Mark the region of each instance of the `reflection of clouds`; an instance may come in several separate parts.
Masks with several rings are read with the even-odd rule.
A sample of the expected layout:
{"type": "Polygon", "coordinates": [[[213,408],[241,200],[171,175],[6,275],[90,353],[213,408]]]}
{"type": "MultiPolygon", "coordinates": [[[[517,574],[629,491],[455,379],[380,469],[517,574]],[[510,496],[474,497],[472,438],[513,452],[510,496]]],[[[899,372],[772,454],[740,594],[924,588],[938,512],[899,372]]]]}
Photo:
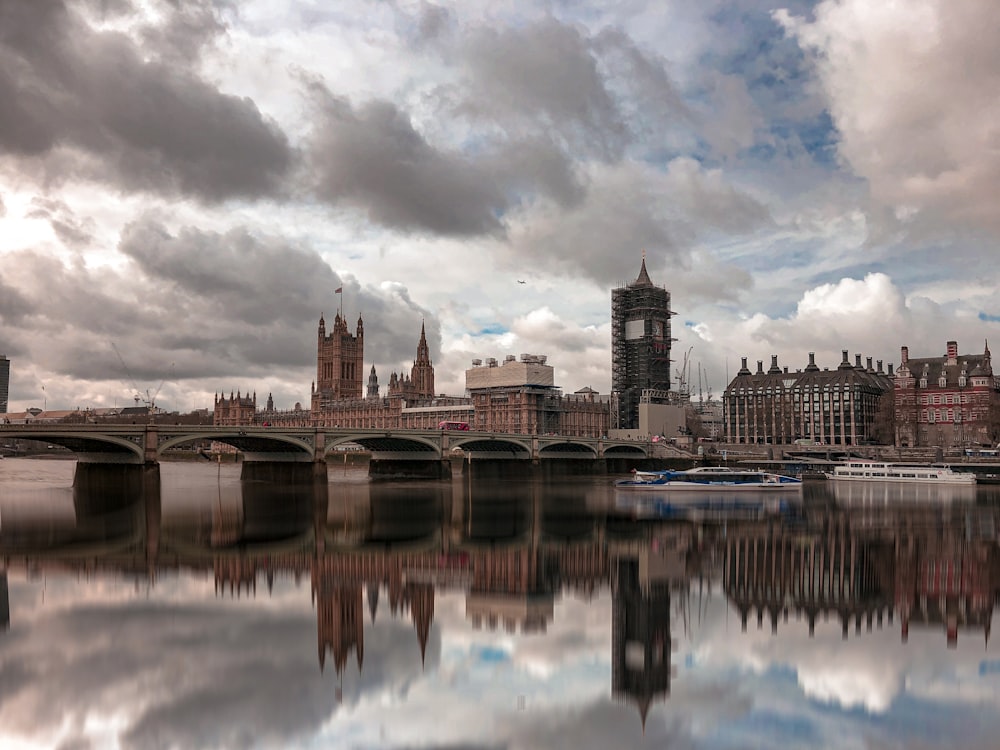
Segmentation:
{"type": "Polygon", "coordinates": [[[869,712],[882,713],[888,709],[902,686],[900,676],[894,669],[888,668],[876,671],[865,671],[862,665],[846,663],[838,660],[831,663],[816,665],[799,665],[798,678],[806,696],[822,701],[838,703],[842,708],[863,707],[869,712]]]}
{"type": "MultiPolygon", "coordinates": [[[[79,594],[74,602],[71,583],[53,577],[47,584],[45,605],[38,595],[21,596],[21,589],[37,589],[42,582],[11,587],[16,609],[11,630],[0,639],[0,744],[8,737],[51,748],[64,736],[97,740],[107,726],[120,731],[119,740],[128,747],[282,747],[316,734],[336,710],[337,675],[320,673],[316,659],[316,616],[309,603],[308,590],[278,583],[275,596],[285,604],[276,607],[264,596],[242,601],[216,599],[210,580],[188,587],[186,594],[175,601],[169,585],[152,589],[147,598],[137,599],[129,585],[112,587],[100,597],[86,584],[74,583],[79,594]]],[[[387,690],[404,693],[411,681],[421,678],[420,653],[411,623],[386,618],[366,633],[368,646],[362,675],[348,669],[343,679],[344,704],[360,701],[365,693],[387,690]]],[[[440,653],[440,633],[433,628],[427,650],[427,670],[435,669],[440,653]]]]}
{"type": "MultiPolygon", "coordinates": [[[[714,703],[697,700],[689,707],[694,731],[712,746],[728,746],[733,736],[740,738],[736,746],[766,746],[792,732],[807,747],[918,747],[929,730],[950,738],[963,737],[962,747],[988,747],[986,730],[979,726],[966,743],[965,715],[990,707],[990,732],[1000,731],[996,713],[1000,676],[979,674],[979,664],[998,649],[975,638],[960,639],[957,650],[948,649],[941,629],[911,629],[907,644],[900,643],[899,625],[853,633],[844,641],[839,622],[818,623],[811,639],[806,621],[781,622],[776,636],[767,627],[740,632],[739,614],[719,597],[710,603],[708,616],[690,644],[684,644],[674,663],[685,665],[672,689],[667,710],[678,710],[690,690],[715,685],[725,694],[737,691],[747,703],[745,714],[736,711],[723,722],[714,703]]],[[[941,746],[938,740],[923,746],[941,746]]]]}

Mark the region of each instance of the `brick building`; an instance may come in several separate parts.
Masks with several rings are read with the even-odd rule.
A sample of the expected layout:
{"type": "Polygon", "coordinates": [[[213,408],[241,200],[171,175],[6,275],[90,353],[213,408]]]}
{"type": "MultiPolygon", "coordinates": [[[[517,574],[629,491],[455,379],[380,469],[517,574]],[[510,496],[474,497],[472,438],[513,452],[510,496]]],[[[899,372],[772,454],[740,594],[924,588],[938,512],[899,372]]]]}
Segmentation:
{"type": "Polygon", "coordinates": [[[991,431],[1000,402],[1000,385],[993,374],[990,351],[986,342],[982,355],[960,355],[956,341],[948,341],[944,357],[910,358],[908,346],[901,347],[901,360],[894,379],[894,393],[895,443],[901,446],[944,446],[978,444],[991,444],[991,431]]]}
{"type": "Polygon", "coordinates": [[[610,399],[601,397],[589,387],[571,395],[564,395],[554,384],[554,371],[543,355],[522,354],[520,362],[511,354],[500,364],[493,358],[473,361],[473,368],[466,370],[466,388],[471,398],[474,416],[470,426],[473,430],[522,434],[554,434],[597,437],[608,433],[611,417],[610,399]]]}
{"type": "Polygon", "coordinates": [[[740,370],[725,390],[723,404],[726,441],[737,443],[791,443],[799,439],[834,445],[855,445],[873,441],[881,396],[892,389],[892,368],[883,373],[881,359],[873,369],[871,357],[862,366],[860,353],[852,366],[848,359],[848,352],[844,349],[842,361],[834,371],[816,366],[814,353],[810,353],[807,368],[792,373],[778,366],[777,356],[772,355],[770,368],[765,372],[762,361],[757,361],[757,371],[753,374],[747,367],[747,358],[743,357],[740,370]]]}
{"type": "Polygon", "coordinates": [[[312,412],[317,413],[326,408],[328,404],[341,400],[362,398],[363,388],[363,375],[364,338],[363,321],[359,314],[355,334],[349,332],[346,321],[338,312],[335,317],[332,331],[327,334],[323,315],[319,320],[317,340],[317,376],[312,391],[312,412]]]}
{"type": "Polygon", "coordinates": [[[257,415],[256,393],[243,395],[238,391],[234,396],[232,392],[228,398],[223,395],[215,395],[213,424],[223,426],[248,425],[255,424],[257,415]]]}

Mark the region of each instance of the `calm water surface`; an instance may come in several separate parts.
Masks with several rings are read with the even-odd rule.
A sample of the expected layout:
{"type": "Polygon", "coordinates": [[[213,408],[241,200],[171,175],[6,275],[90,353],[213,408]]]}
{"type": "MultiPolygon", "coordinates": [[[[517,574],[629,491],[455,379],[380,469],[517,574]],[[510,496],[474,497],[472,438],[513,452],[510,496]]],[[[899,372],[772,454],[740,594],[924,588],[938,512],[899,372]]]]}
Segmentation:
{"type": "Polygon", "coordinates": [[[1000,655],[990,630],[1000,579],[997,533],[1000,503],[992,486],[960,490],[808,484],[799,503],[704,497],[686,510],[655,497],[616,496],[610,478],[541,483],[515,481],[370,484],[362,472],[331,467],[328,486],[292,488],[241,482],[237,465],[164,463],[158,492],[121,481],[86,492],[73,488],[74,462],[3,459],[0,473],[0,747],[126,748],[573,748],[995,748],[1000,740],[1000,655]]]}

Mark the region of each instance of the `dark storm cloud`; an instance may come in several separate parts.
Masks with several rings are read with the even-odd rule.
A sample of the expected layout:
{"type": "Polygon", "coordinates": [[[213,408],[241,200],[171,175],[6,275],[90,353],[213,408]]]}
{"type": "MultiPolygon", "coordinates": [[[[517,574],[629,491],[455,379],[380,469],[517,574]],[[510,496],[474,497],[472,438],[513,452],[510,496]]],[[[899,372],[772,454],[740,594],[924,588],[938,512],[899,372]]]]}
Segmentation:
{"type": "Polygon", "coordinates": [[[256,236],[241,228],[221,234],[186,227],[172,233],[152,217],[144,217],[124,227],[118,249],[126,256],[134,260],[144,274],[160,283],[169,283],[178,308],[190,309],[193,304],[208,307],[204,312],[240,320],[251,326],[259,326],[281,321],[300,321],[317,316],[316,306],[324,297],[328,298],[341,281],[315,252],[299,250],[283,239],[256,236]]]}
{"type": "MultiPolygon", "coordinates": [[[[111,182],[122,188],[171,194],[187,193],[212,202],[235,196],[255,196],[277,192],[292,157],[286,138],[276,125],[264,117],[251,100],[223,94],[191,72],[168,64],[155,56],[156,48],[142,49],[121,33],[95,31],[74,10],[55,2],[38,3],[6,3],[0,6],[0,98],[6,103],[0,110],[0,152],[22,157],[39,157],[24,166],[40,165],[43,179],[54,182],[72,176],[111,182]]],[[[189,10],[174,18],[180,30],[156,42],[173,64],[191,50],[175,42],[194,26],[206,26],[208,16],[189,10]]]]}
{"type": "Polygon", "coordinates": [[[609,89],[616,92],[623,119],[628,125],[633,141],[646,142],[646,149],[654,152],[675,151],[681,142],[691,142],[694,138],[689,134],[693,126],[692,116],[669,72],[664,60],[639,48],[629,36],[618,28],[604,28],[594,38],[590,45],[599,59],[600,67],[606,78],[609,89]]]}
{"type": "Polygon", "coordinates": [[[344,202],[363,210],[376,222],[402,230],[424,230],[445,235],[502,234],[502,227],[498,217],[506,208],[507,200],[484,165],[458,152],[435,148],[417,131],[407,115],[389,101],[373,101],[356,109],[314,84],[312,88],[320,111],[313,135],[310,153],[317,194],[330,203],[344,202]]]}
{"type": "Polygon", "coordinates": [[[186,64],[199,56],[204,46],[216,37],[224,33],[225,27],[218,16],[218,9],[229,3],[212,0],[184,0],[180,2],[168,0],[160,0],[160,6],[166,16],[166,21],[163,25],[146,27],[140,33],[144,49],[156,49],[160,57],[173,63],[186,64]]]}
{"type": "Polygon", "coordinates": [[[461,53],[469,78],[465,88],[465,101],[458,110],[475,119],[493,120],[516,132],[524,125],[537,126],[559,136],[573,152],[609,159],[620,158],[629,137],[613,96],[609,93],[588,40],[575,28],[550,18],[524,27],[476,30],[462,46],[461,53]]]}
{"type": "MultiPolygon", "coordinates": [[[[309,382],[315,377],[317,324],[325,313],[328,331],[341,304],[352,334],[360,313],[365,321],[365,363],[376,363],[383,386],[392,370],[408,369],[414,358],[423,319],[433,359],[442,349],[438,319],[411,299],[405,285],[371,287],[336,274],[314,250],[286,240],[237,229],[218,234],[189,227],[171,228],[148,214],[124,227],[118,249],[130,263],[122,270],[74,265],[28,252],[8,253],[0,280],[0,324],[6,353],[23,353],[22,361],[42,371],[50,404],[77,404],[82,381],[94,381],[84,387],[113,403],[114,393],[153,390],[165,380],[159,402],[173,409],[206,406],[201,396],[193,403],[191,393],[243,390],[265,393],[262,381],[268,380],[280,408],[289,408],[297,401],[308,402],[309,382]]],[[[22,365],[23,388],[38,390],[39,384],[22,365]]]]}
{"type": "Polygon", "coordinates": [[[0,275],[0,330],[15,328],[23,325],[26,318],[35,312],[37,308],[36,304],[14,286],[6,283],[1,272],[0,275]]]}

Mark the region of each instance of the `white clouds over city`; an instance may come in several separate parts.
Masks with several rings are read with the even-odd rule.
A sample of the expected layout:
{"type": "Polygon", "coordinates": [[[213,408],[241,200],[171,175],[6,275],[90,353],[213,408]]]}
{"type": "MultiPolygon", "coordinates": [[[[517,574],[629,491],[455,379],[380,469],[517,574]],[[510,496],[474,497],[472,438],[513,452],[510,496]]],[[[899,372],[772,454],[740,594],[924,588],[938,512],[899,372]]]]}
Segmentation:
{"type": "Polygon", "coordinates": [[[821,366],[836,366],[843,349],[895,363],[902,344],[919,356],[939,355],[948,339],[973,352],[998,331],[994,246],[1000,226],[994,195],[1000,172],[995,91],[1000,71],[994,15],[986,0],[877,4],[851,0],[728,3],[461,3],[193,3],[68,1],[0,4],[0,177],[0,352],[12,359],[11,407],[111,405],[129,400],[133,390],[110,344],[115,342],[142,387],[165,381],[159,403],[180,410],[209,405],[215,390],[271,391],[281,409],[307,400],[315,369],[315,327],[321,314],[365,318],[366,358],[383,380],[410,363],[425,322],[439,390],[460,394],[470,358],[546,353],[564,390],[610,388],[610,289],[635,277],[644,250],[651,277],[673,294],[677,361],[689,350],[718,394],[742,356],[802,367],[813,350],[821,366]]]}

